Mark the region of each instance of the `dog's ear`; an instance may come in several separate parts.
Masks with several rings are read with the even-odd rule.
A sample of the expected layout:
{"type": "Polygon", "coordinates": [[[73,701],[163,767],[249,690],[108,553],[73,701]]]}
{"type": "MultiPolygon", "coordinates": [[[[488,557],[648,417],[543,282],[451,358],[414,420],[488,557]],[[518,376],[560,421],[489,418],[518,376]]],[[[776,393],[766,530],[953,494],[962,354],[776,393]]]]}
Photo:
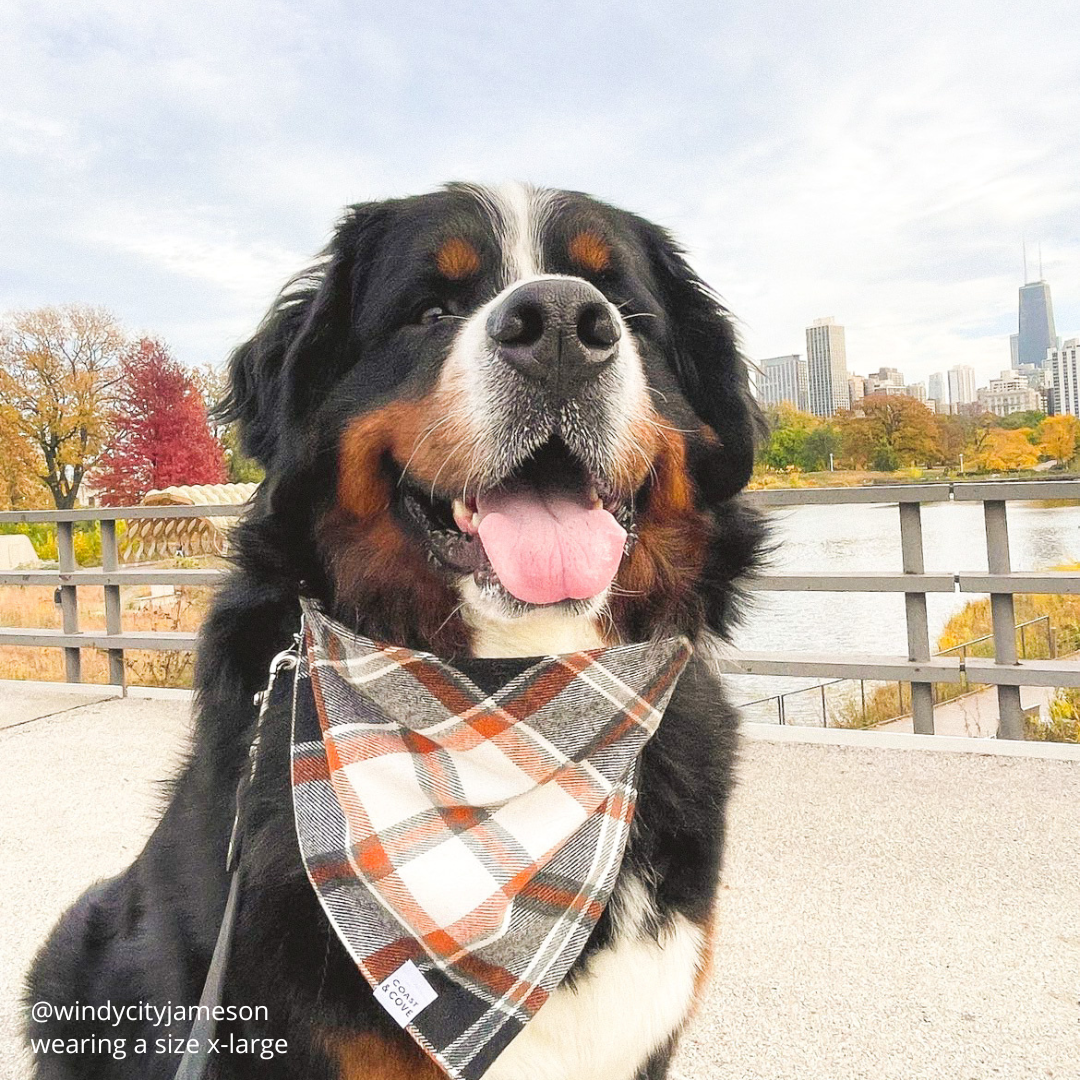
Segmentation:
{"type": "Polygon", "coordinates": [[[645,243],[666,319],[670,359],[682,392],[698,417],[710,427],[719,439],[719,450],[701,457],[695,470],[707,500],[717,502],[732,496],[744,487],[752,474],[755,446],[765,431],[763,414],[750,391],[746,363],[739,350],[733,323],[721,301],[688,264],[681,249],[667,231],[643,221],[645,243]]]}
{"type": "Polygon", "coordinates": [[[366,265],[383,229],[384,205],[375,203],[349,207],[319,263],[294,277],[281,292],[251,339],[236,348],[229,361],[229,389],[213,411],[221,421],[239,423],[242,450],[268,468],[282,449],[279,439],[283,432],[296,432],[296,423],[354,361],[351,330],[354,309],[362,295],[366,265]]]}

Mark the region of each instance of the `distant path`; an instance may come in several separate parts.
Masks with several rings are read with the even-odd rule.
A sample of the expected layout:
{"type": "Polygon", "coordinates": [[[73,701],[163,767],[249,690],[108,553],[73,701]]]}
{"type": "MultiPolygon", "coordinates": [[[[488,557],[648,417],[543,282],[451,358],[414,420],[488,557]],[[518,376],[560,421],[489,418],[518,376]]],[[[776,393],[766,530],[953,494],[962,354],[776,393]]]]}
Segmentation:
{"type": "MultiPolygon", "coordinates": [[[[982,690],[935,706],[934,713],[934,734],[979,737],[991,737],[996,735],[999,720],[997,686],[989,686],[982,690]]],[[[1046,687],[1021,687],[1021,706],[1026,709],[1037,705],[1045,718],[1050,702],[1054,696],[1054,689],[1046,687]]],[[[875,726],[875,730],[906,732],[913,732],[913,721],[909,715],[875,726]]]]}

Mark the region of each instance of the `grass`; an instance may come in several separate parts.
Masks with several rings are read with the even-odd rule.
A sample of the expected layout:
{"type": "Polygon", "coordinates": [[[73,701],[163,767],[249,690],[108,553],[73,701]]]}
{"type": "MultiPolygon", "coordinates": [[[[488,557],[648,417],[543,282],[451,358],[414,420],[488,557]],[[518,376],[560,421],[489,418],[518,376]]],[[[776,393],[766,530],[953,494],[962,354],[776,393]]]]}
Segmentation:
{"type": "MultiPolygon", "coordinates": [[[[208,609],[213,589],[207,586],[177,587],[174,596],[149,599],[149,588],[133,586],[121,589],[122,625],[127,631],[197,631],[208,609]]],[[[62,618],[51,587],[0,586],[0,625],[30,628],[62,629],[62,618]]],[[[124,655],[128,683],[135,685],[175,687],[192,686],[194,655],[189,651],[127,650],[124,655]]],[[[64,653],[60,648],[0,646],[0,678],[57,681],[65,680],[64,653]]],[[[104,588],[79,586],[79,627],[83,630],[105,630],[104,588]]],[[[82,649],[82,682],[108,684],[108,655],[102,650],[82,649]]],[[[200,565],[220,565],[220,560],[200,559],[200,565]]],[[[182,564],[190,567],[194,561],[189,559],[182,564]]]]}

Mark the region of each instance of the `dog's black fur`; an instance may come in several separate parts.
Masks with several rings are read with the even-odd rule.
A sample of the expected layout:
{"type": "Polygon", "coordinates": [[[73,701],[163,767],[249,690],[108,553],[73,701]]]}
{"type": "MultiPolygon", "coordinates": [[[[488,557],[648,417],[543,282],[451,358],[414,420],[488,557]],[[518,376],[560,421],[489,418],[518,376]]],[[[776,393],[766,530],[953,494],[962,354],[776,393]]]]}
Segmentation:
{"type": "MultiPolygon", "coordinates": [[[[245,767],[255,716],[252,696],[265,685],[268,663],[298,629],[298,595],[315,595],[336,615],[369,636],[447,653],[468,650],[467,633],[450,625],[433,638],[431,621],[415,612],[430,596],[385,604],[375,582],[368,607],[334,577],[334,548],[344,533],[318,527],[336,507],[339,441],[350,422],[393,401],[420,396],[436,382],[454,325],[425,332],[412,321],[427,295],[422,254],[433,238],[465,230],[485,257],[498,236],[482,227],[470,189],[452,188],[433,195],[351,208],[337,232],[324,265],[293,283],[256,333],[233,357],[226,414],[242,425],[244,444],[266,467],[267,477],[235,538],[235,568],[219,593],[201,633],[197,666],[197,724],[192,751],[159,824],[136,861],[122,875],[93,887],[63,916],[30,973],[27,1002],[193,1004],[198,1000],[229,888],[224,864],[238,776],[245,767]]],[[[653,315],[632,324],[660,417],[684,434],[686,477],[692,486],[704,553],[690,582],[667,582],[657,594],[626,602],[613,613],[619,632],[631,641],[667,630],[727,636],[737,612],[738,580],[754,563],[763,536],[759,519],[734,497],[750,476],[757,419],[729,320],[664,232],[643,220],[576,195],[564,195],[547,261],[558,272],[578,272],[560,263],[564,231],[586,226],[602,231],[615,256],[594,281],[610,300],[653,315]]],[[[301,867],[292,818],[286,714],[274,709],[267,718],[243,854],[243,891],[225,997],[226,1004],[266,1006],[269,1021],[224,1023],[220,1034],[287,1041],[288,1053],[268,1061],[255,1054],[218,1056],[211,1075],[219,1080],[338,1080],[341,1073],[331,1049],[356,1034],[376,1034],[390,1046],[405,1036],[372,1000],[371,990],[332,933],[301,867]]],[[[723,812],[730,788],[736,720],[699,650],[644,757],[637,814],[625,862],[653,892],[658,924],[677,911],[702,926],[709,922],[723,846],[723,812]]],[[[153,1052],[156,1039],[186,1035],[186,1024],[165,1028],[130,1021],[112,1030],[95,1021],[30,1024],[32,1039],[126,1037],[129,1054],[123,1061],[92,1053],[38,1054],[37,1080],[164,1080],[174,1075],[179,1057],[153,1052]],[[146,1055],[130,1053],[137,1038],[150,1040],[146,1055]]],[[[453,310],[468,313],[498,290],[498,282],[483,275],[454,289],[453,310]]],[[[641,1080],[665,1077],[673,1040],[640,1069],[641,1080]]],[[[613,928],[610,909],[595,928],[586,956],[609,943],[613,928]]]]}

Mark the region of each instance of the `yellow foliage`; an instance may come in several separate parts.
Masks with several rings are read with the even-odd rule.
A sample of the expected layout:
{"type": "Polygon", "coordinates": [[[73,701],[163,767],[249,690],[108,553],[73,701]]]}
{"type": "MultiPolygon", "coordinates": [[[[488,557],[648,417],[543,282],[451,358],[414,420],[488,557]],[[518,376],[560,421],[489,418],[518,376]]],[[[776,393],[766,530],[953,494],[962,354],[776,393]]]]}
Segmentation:
{"type": "Polygon", "coordinates": [[[86,471],[96,462],[107,442],[107,400],[117,376],[119,358],[128,341],[116,320],[105,310],[78,304],[16,313],[8,318],[0,333],[0,424],[15,432],[39,479],[52,493],[56,506],[70,508],[86,471]]]}
{"type": "Polygon", "coordinates": [[[1015,429],[989,428],[976,457],[977,466],[988,471],[1015,471],[1032,468],[1038,461],[1038,452],[1028,439],[1032,429],[1015,429]]]}
{"type": "Polygon", "coordinates": [[[1047,418],[1040,426],[1040,442],[1039,447],[1048,457],[1053,458],[1065,465],[1075,456],[1078,430],[1077,417],[1064,414],[1047,418]]]}

